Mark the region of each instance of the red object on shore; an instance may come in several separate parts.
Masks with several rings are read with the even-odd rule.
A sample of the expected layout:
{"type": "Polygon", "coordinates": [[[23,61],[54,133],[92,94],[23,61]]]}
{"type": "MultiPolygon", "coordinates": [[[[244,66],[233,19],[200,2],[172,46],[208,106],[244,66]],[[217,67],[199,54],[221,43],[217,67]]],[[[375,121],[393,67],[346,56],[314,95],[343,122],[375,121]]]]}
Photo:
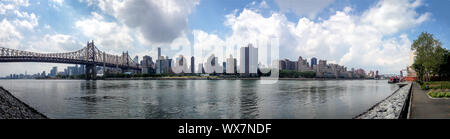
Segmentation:
{"type": "Polygon", "coordinates": [[[396,76],[393,77],[392,76],[388,82],[389,83],[398,83],[400,79],[396,76]]]}
{"type": "Polygon", "coordinates": [[[417,77],[406,77],[406,79],[405,80],[409,82],[414,81],[418,80],[417,79],[417,77]]]}

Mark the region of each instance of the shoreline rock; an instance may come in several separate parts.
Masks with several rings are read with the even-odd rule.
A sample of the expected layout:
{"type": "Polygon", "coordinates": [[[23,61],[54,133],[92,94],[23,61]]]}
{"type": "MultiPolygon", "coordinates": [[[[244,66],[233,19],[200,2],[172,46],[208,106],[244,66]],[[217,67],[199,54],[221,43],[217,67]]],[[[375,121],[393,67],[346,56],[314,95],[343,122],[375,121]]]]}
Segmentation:
{"type": "Polygon", "coordinates": [[[354,118],[355,119],[399,119],[403,106],[405,103],[409,93],[409,89],[411,88],[411,83],[407,83],[409,84],[398,89],[391,95],[385,99],[380,102],[376,104],[366,112],[354,118]]]}
{"type": "Polygon", "coordinates": [[[36,110],[25,103],[21,101],[6,90],[2,87],[0,87],[0,119],[48,119],[46,116],[36,110]]]}

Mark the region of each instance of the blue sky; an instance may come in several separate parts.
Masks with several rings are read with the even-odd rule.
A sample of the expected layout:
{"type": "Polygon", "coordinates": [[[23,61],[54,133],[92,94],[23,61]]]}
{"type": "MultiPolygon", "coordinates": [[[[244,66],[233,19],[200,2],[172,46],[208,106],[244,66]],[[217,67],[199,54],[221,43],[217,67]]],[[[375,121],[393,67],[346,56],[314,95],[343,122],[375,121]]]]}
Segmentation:
{"type": "MultiPolygon", "coordinates": [[[[82,48],[88,40],[94,40],[99,48],[109,53],[118,54],[124,51],[129,51],[131,55],[143,56],[148,55],[156,57],[156,47],[162,47],[164,55],[174,57],[180,54],[189,57],[193,55],[198,57],[197,64],[211,54],[218,55],[221,59],[232,55],[237,58],[236,48],[252,43],[264,42],[269,38],[277,38],[279,43],[280,58],[288,58],[292,60],[297,60],[299,56],[310,58],[315,57],[352,68],[363,68],[367,70],[379,70],[383,73],[396,73],[408,65],[409,61],[409,47],[413,40],[423,31],[430,32],[443,43],[445,48],[449,49],[450,25],[449,7],[450,0],[290,0],[168,0],[163,2],[156,0],[129,0],[125,1],[103,0],[51,0],[47,1],[5,0],[0,2],[0,23],[2,27],[0,37],[0,47],[4,47],[45,53],[73,51],[82,48]]],[[[27,73],[33,73],[47,71],[53,66],[68,66],[61,64],[21,63],[3,63],[0,72],[0,76],[25,72],[24,67],[29,67],[27,73]]]]}

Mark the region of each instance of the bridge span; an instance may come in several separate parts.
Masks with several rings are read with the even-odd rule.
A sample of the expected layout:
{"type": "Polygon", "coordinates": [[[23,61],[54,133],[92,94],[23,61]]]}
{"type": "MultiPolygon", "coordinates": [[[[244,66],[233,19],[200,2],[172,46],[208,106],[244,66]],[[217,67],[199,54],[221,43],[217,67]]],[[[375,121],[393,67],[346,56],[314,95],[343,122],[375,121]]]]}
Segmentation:
{"type": "Polygon", "coordinates": [[[77,51],[61,53],[39,53],[19,50],[8,48],[0,47],[0,63],[7,62],[27,62],[50,63],[73,64],[78,64],[85,65],[86,71],[85,69],[86,80],[94,79],[95,81],[97,72],[96,67],[99,66],[108,67],[112,68],[121,69],[121,71],[134,70],[140,71],[140,68],[137,62],[132,59],[127,52],[122,54],[121,56],[117,55],[108,54],[104,51],[100,51],[94,44],[94,41],[87,43],[87,46],[77,51]]]}

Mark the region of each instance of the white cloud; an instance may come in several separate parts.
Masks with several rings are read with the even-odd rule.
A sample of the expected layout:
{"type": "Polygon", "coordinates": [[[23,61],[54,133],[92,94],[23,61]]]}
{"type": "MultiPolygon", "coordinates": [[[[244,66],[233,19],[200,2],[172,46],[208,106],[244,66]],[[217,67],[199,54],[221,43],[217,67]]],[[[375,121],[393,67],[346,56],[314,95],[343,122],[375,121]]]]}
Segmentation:
{"type": "MultiPolygon", "coordinates": [[[[383,0],[376,5],[372,7],[361,15],[351,15],[352,8],[346,8],[342,11],[338,11],[328,19],[316,22],[306,18],[302,18],[296,23],[288,21],[283,14],[274,13],[269,17],[264,17],[260,14],[252,10],[245,9],[238,15],[231,14],[226,16],[227,19],[225,24],[232,29],[233,33],[224,39],[227,47],[242,47],[249,43],[265,43],[272,38],[279,38],[280,50],[281,58],[289,58],[295,60],[300,56],[309,58],[316,57],[351,67],[361,67],[367,69],[382,70],[387,73],[396,73],[407,65],[408,61],[408,56],[411,42],[403,32],[411,28],[420,24],[428,19],[429,13],[419,14],[415,12],[415,8],[421,6],[420,2],[405,0],[398,2],[383,0]],[[380,20],[385,20],[394,22],[393,24],[383,25],[375,21],[369,20],[369,17],[375,17],[380,20]],[[395,12],[380,12],[386,7],[399,10],[395,12]],[[390,36],[397,33],[403,34],[400,36],[390,36]]],[[[201,36],[215,36],[212,34],[202,33],[201,36]]],[[[213,40],[213,39],[205,37],[203,40],[213,40]]],[[[195,42],[194,47],[196,44],[201,42],[195,42]]]]}
{"type": "Polygon", "coordinates": [[[154,43],[164,43],[169,44],[177,38],[183,35],[183,34],[187,29],[188,16],[194,8],[199,2],[198,0],[166,0],[162,1],[156,0],[128,0],[124,1],[110,0],[96,0],[98,1],[89,0],[86,2],[91,4],[94,3],[104,12],[113,16],[121,23],[126,24],[129,28],[136,29],[140,32],[147,41],[154,43]],[[145,18],[141,16],[145,14],[145,18]]]}
{"type": "Polygon", "coordinates": [[[15,11],[14,11],[16,15],[16,19],[14,20],[14,24],[18,27],[22,27],[27,29],[32,30],[39,24],[38,21],[38,17],[33,13],[29,14],[28,12],[21,12],[17,10],[15,11]]]}
{"type": "Polygon", "coordinates": [[[320,12],[325,8],[327,8],[330,4],[334,2],[334,0],[275,0],[275,1],[283,12],[293,12],[299,15],[305,15],[311,18],[313,18],[320,12]]]}
{"type": "Polygon", "coordinates": [[[88,19],[85,19],[75,22],[75,26],[82,32],[82,34],[89,38],[92,38],[100,49],[104,51],[116,54],[129,50],[133,45],[133,38],[130,34],[130,30],[128,27],[119,24],[115,22],[108,22],[103,20],[103,18],[98,18],[99,14],[95,13],[92,13],[92,17],[88,19]]]}
{"type": "Polygon", "coordinates": [[[28,0],[3,0],[1,1],[0,2],[0,14],[6,14],[7,12],[16,10],[20,7],[28,7],[29,5],[29,4],[28,0]]]}
{"type": "Polygon", "coordinates": [[[411,0],[381,0],[377,5],[364,13],[362,19],[362,23],[370,24],[376,28],[383,33],[388,34],[394,33],[405,29],[410,28],[425,21],[430,18],[431,13],[427,13],[420,15],[414,10],[422,4],[421,0],[416,0],[411,3],[410,4],[411,0]]]}
{"type": "Polygon", "coordinates": [[[26,49],[28,51],[46,53],[54,53],[71,52],[79,50],[87,45],[80,42],[74,37],[69,35],[61,34],[53,34],[55,35],[46,34],[40,41],[32,42],[30,46],[26,49]]]}
{"type": "Polygon", "coordinates": [[[65,0],[50,0],[53,2],[59,5],[62,5],[64,1],[65,0]]]}
{"type": "Polygon", "coordinates": [[[261,2],[259,5],[260,8],[269,8],[269,7],[266,1],[264,0],[262,1],[261,2]]]}
{"type": "Polygon", "coordinates": [[[206,62],[207,58],[212,54],[219,58],[219,63],[224,57],[224,49],[226,45],[224,41],[216,35],[214,34],[209,34],[201,30],[195,30],[193,31],[194,39],[193,45],[194,51],[194,55],[196,59],[196,65],[200,63],[202,63],[206,62]]]}
{"type": "MultiPolygon", "coordinates": [[[[26,47],[20,48],[16,48],[15,46],[7,45],[7,48],[13,48],[26,51],[46,53],[53,53],[70,52],[78,50],[84,47],[82,43],[76,40],[73,36],[61,34],[55,34],[53,35],[47,34],[39,40],[35,41],[31,41],[27,44],[22,44],[21,41],[20,33],[11,31],[9,35],[15,35],[17,38],[11,37],[14,38],[11,43],[15,45],[22,45],[26,47]]],[[[53,66],[58,66],[60,71],[68,65],[66,64],[41,63],[0,63],[0,75],[3,76],[11,74],[23,74],[26,70],[30,74],[40,73],[45,70],[47,74],[53,66]]],[[[10,23],[8,24],[5,20],[0,23],[1,28],[0,29],[1,33],[5,31],[5,29],[10,29],[15,26],[10,23]]],[[[4,40],[3,36],[0,32],[0,40],[4,40]]],[[[3,46],[4,41],[0,41],[0,46],[3,46]]]]}
{"type": "Polygon", "coordinates": [[[0,23],[0,47],[13,48],[17,48],[20,44],[20,40],[23,38],[20,32],[16,30],[16,28],[11,22],[6,19],[3,19],[0,23]]]}

